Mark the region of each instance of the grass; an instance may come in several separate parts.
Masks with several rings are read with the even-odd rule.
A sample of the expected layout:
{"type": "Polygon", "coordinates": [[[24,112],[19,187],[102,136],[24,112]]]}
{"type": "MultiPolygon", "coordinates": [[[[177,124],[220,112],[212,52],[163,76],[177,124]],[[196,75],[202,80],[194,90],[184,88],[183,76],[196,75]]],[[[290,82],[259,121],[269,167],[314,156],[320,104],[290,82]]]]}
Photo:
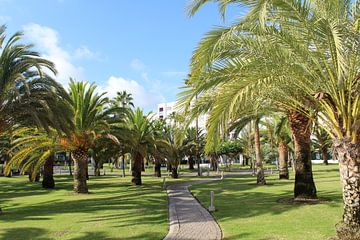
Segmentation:
{"type": "Polygon", "coordinates": [[[32,239],[36,240],[65,239],[93,239],[162,239],[168,232],[168,221],[167,198],[166,193],[162,189],[162,179],[150,177],[143,177],[144,185],[139,187],[131,186],[129,177],[124,178],[112,176],[91,177],[88,183],[91,194],[83,195],[72,194],[72,179],[68,176],[56,176],[56,190],[43,190],[40,184],[29,183],[25,176],[9,178],[0,177],[0,205],[4,212],[0,217],[0,239],[32,239]]]}
{"type": "Polygon", "coordinates": [[[217,210],[214,214],[223,231],[224,239],[251,239],[304,240],[302,239],[313,240],[326,239],[335,235],[335,224],[341,220],[342,206],[341,186],[340,184],[337,165],[322,166],[316,165],[314,168],[314,177],[318,192],[318,197],[327,199],[328,202],[315,205],[285,204],[281,203],[277,203],[277,199],[292,197],[293,189],[293,179],[288,181],[278,180],[276,175],[267,176],[267,182],[271,184],[264,186],[258,186],[254,183],[256,178],[249,176],[244,176],[225,179],[221,182],[211,182],[192,186],[191,189],[195,196],[201,201],[204,206],[209,206],[209,195],[211,190],[215,192],[215,205],[217,210]]]}

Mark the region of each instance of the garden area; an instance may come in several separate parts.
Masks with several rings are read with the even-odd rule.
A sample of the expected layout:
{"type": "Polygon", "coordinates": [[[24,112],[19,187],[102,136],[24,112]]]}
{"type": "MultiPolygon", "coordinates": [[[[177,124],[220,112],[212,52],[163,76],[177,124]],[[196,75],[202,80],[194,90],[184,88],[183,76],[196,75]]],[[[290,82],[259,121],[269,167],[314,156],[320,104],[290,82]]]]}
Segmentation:
{"type": "MultiPolygon", "coordinates": [[[[142,80],[142,85],[131,78],[109,75],[108,81],[85,80],[84,68],[72,64],[76,62],[96,61],[96,66],[88,63],[89,77],[107,69],[125,49],[110,37],[101,47],[111,46],[107,53],[118,52],[110,61],[99,52],[92,52],[85,44],[75,49],[71,44],[61,47],[58,32],[51,28],[34,23],[15,26],[25,31],[10,31],[2,21],[12,19],[0,15],[0,239],[162,239],[166,240],[277,239],[299,240],[303,239],[360,240],[360,0],[190,0],[185,7],[187,23],[203,17],[210,3],[223,26],[213,27],[199,38],[199,29],[183,66],[187,71],[160,70],[152,77],[150,68],[137,58],[132,59],[127,69],[142,80]],[[171,91],[173,102],[163,102],[171,91]],[[179,79],[174,86],[167,85],[174,77],[179,79]],[[233,21],[226,20],[229,14],[234,18],[234,10],[238,13],[233,21]],[[159,81],[160,75],[168,81],[159,81]]],[[[115,22],[105,12],[121,18],[115,8],[88,4],[98,14],[97,8],[108,8],[90,21],[109,19],[100,26],[93,27],[99,31],[115,22]]],[[[123,8],[142,7],[141,18],[149,12],[147,7],[137,5],[132,1],[117,1],[123,8]]],[[[58,7],[70,12],[80,8],[67,1],[57,1],[58,7]]],[[[160,54],[179,51],[178,42],[168,52],[162,49],[152,52],[151,61],[160,54]]],[[[133,38],[144,42],[133,45],[133,52],[146,41],[152,41],[145,27],[146,36],[133,38]]],[[[161,57],[162,64],[177,57],[161,57]]],[[[153,24],[157,25],[173,18],[169,16],[153,24]]],[[[127,25],[130,15],[117,24],[127,25]]],[[[148,20],[160,19],[159,11],[148,20]]],[[[129,35],[136,32],[139,26],[127,31],[129,35]]],[[[14,4],[10,1],[0,2],[5,5],[14,4]]],[[[123,62],[112,69],[127,65],[123,62]]],[[[164,41],[171,44],[179,39],[164,41]]],[[[96,37],[105,35],[91,33],[96,37]]],[[[133,12],[124,10],[124,15],[133,12]]],[[[140,26],[148,22],[141,20],[140,26]]]]}

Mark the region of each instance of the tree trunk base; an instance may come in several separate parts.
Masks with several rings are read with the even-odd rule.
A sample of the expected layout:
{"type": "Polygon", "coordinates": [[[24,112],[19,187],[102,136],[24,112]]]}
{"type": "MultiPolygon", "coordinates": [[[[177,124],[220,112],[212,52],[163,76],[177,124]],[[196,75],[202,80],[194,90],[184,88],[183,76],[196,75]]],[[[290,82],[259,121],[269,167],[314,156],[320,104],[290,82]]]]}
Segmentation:
{"type": "Polygon", "coordinates": [[[337,224],[336,227],[337,236],[339,240],[359,240],[360,238],[360,226],[358,225],[351,226],[347,225],[343,222],[341,222],[337,224]]]}
{"type": "Polygon", "coordinates": [[[42,181],[42,187],[46,189],[54,189],[55,187],[55,182],[53,177],[46,177],[46,178],[44,177],[42,181]]]}
{"type": "Polygon", "coordinates": [[[88,168],[87,159],[87,151],[82,149],[78,149],[74,151],[73,151],[71,155],[73,159],[74,165],[74,175],[73,173],[74,179],[74,192],[76,193],[83,194],[87,194],[88,192],[87,179],[87,166],[88,168]]]}
{"type": "Polygon", "coordinates": [[[288,169],[284,170],[280,169],[279,172],[279,179],[282,180],[289,180],[289,174],[288,169]]]}
{"type": "Polygon", "coordinates": [[[155,177],[161,177],[161,164],[159,163],[155,163],[154,169],[155,171],[155,177]]]}
{"type": "Polygon", "coordinates": [[[261,169],[258,169],[256,174],[257,176],[257,184],[260,185],[266,185],[265,174],[264,175],[264,171],[261,167],[261,169]]]}
{"type": "Polygon", "coordinates": [[[178,175],[177,168],[172,168],[172,170],[171,177],[175,179],[179,178],[178,177],[178,175]]]}

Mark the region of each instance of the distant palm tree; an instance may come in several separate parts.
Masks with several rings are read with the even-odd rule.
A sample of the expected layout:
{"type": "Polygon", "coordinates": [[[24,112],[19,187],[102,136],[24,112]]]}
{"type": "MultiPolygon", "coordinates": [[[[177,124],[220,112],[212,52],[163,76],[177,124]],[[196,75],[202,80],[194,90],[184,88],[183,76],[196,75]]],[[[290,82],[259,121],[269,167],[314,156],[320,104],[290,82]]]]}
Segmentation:
{"type": "Polygon", "coordinates": [[[113,129],[118,128],[114,131],[114,135],[116,135],[119,140],[126,145],[126,149],[131,153],[131,157],[133,161],[132,168],[132,183],[135,185],[141,185],[142,183],[141,176],[142,164],[144,160],[148,155],[150,151],[149,150],[153,147],[155,143],[154,134],[154,127],[152,122],[151,113],[146,114],[139,108],[137,108],[127,112],[127,113],[123,123],[118,123],[113,129]]]}
{"type": "Polygon", "coordinates": [[[132,94],[125,91],[120,91],[122,92],[117,92],[117,94],[115,98],[110,101],[112,105],[119,107],[127,108],[134,107],[132,94]]]}
{"type": "Polygon", "coordinates": [[[318,123],[315,123],[313,132],[315,137],[312,142],[313,142],[313,146],[315,147],[315,150],[317,150],[321,153],[324,165],[328,165],[329,155],[329,150],[332,146],[332,141],[331,137],[326,130],[325,130],[318,125],[318,123]]]}

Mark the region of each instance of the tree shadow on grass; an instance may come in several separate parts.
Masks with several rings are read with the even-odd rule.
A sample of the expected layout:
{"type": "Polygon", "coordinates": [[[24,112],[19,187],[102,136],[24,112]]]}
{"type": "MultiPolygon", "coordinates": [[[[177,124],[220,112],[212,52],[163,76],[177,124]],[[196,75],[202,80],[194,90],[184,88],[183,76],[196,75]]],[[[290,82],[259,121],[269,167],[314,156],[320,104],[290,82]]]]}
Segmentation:
{"type": "MultiPolygon", "coordinates": [[[[39,194],[52,193],[43,189],[38,192],[30,191],[27,185],[20,186],[15,184],[16,191],[11,190],[13,186],[10,183],[6,188],[1,190],[8,192],[6,196],[3,200],[6,201],[9,208],[4,208],[4,214],[0,216],[0,221],[3,226],[10,228],[13,223],[18,223],[22,221],[35,221],[42,227],[46,227],[48,220],[54,220],[59,215],[74,214],[74,220],[70,216],[69,221],[74,221],[80,224],[90,225],[103,224],[108,228],[118,229],[119,233],[119,238],[109,238],[109,234],[96,231],[96,228],[78,239],[159,239],[162,235],[156,227],[132,233],[128,236],[120,237],[122,232],[126,231],[126,227],[146,228],[150,225],[158,226],[162,225],[162,229],[164,232],[168,222],[167,197],[161,186],[161,182],[153,181],[146,182],[141,186],[134,186],[120,178],[116,177],[101,177],[98,179],[93,179],[89,181],[89,188],[93,194],[83,194],[79,195],[72,193],[71,189],[72,183],[68,177],[57,177],[57,190],[53,190],[54,196],[49,195],[48,200],[41,198],[35,198],[31,204],[16,204],[11,202],[12,198],[18,198],[21,191],[21,198],[30,197],[39,194]]],[[[18,239],[23,239],[31,229],[38,238],[33,239],[47,239],[42,236],[47,232],[40,228],[19,229],[19,231],[24,233],[23,237],[18,239]]],[[[5,236],[0,239],[14,239],[9,237],[14,233],[6,229],[5,236]]]]}
{"type": "MultiPolygon", "coordinates": [[[[254,184],[254,177],[250,176],[239,176],[235,177],[227,178],[222,181],[210,182],[192,186],[195,196],[202,200],[203,206],[207,207],[210,203],[210,190],[215,192],[215,203],[218,213],[215,213],[219,220],[224,220],[246,218],[268,214],[277,215],[296,209],[304,207],[304,204],[293,204],[293,205],[278,203],[278,199],[288,198],[293,196],[293,181],[284,181],[276,180],[272,182],[272,185],[261,186],[254,184]]],[[[335,190],[333,191],[325,190],[327,191],[318,191],[318,196],[328,201],[325,203],[320,203],[335,208],[340,208],[342,200],[341,199],[341,193],[335,190]]]]}
{"type": "Polygon", "coordinates": [[[7,229],[0,231],[0,239],[13,240],[22,240],[26,239],[39,240],[51,240],[51,238],[45,237],[44,236],[47,232],[47,230],[40,228],[10,228],[12,229],[7,229]]]}

